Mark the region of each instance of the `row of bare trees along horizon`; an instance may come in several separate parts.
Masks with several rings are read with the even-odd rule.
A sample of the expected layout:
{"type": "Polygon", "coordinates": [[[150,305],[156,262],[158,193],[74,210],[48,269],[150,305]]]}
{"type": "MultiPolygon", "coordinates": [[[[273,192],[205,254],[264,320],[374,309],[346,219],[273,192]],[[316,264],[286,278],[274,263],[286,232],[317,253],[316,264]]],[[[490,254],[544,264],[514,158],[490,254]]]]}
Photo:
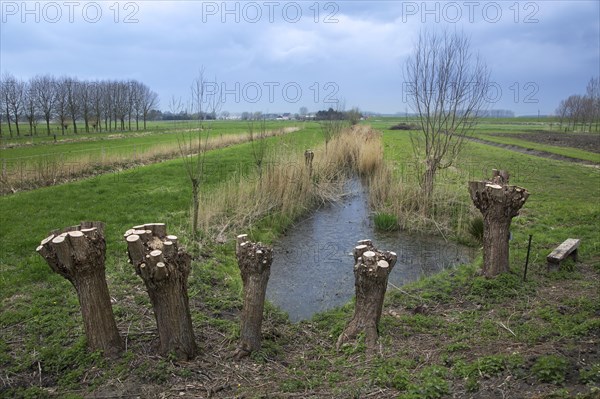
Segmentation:
{"type": "Polygon", "coordinates": [[[600,132],[600,77],[590,79],[586,87],[586,93],[582,95],[578,94],[571,95],[567,98],[562,100],[555,112],[558,118],[562,128],[566,131],[571,131],[578,130],[591,132],[593,131],[600,132]]]}
{"type": "Polygon", "coordinates": [[[25,134],[36,135],[43,131],[48,135],[56,134],[49,124],[57,122],[62,135],[71,128],[73,133],[96,131],[140,130],[140,122],[145,130],[150,111],[158,105],[158,95],[143,83],[135,80],[81,80],[77,78],[65,76],[57,78],[51,75],[38,75],[26,81],[18,78],[6,72],[0,79],[0,137],[7,134],[11,137],[25,134]],[[38,126],[38,122],[43,122],[46,128],[38,126]],[[22,130],[24,122],[27,130],[22,130]],[[78,122],[84,124],[78,126],[78,122]]]}

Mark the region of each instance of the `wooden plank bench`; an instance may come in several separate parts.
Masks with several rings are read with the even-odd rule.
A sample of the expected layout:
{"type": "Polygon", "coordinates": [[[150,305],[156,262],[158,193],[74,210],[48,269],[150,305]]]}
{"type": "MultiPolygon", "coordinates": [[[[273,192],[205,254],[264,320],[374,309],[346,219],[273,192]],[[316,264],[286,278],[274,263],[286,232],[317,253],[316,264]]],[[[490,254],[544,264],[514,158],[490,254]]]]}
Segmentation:
{"type": "Polygon", "coordinates": [[[571,257],[576,263],[577,259],[577,251],[580,243],[580,239],[568,238],[550,253],[547,257],[547,263],[549,271],[557,271],[560,267],[560,263],[568,257],[571,257]]]}

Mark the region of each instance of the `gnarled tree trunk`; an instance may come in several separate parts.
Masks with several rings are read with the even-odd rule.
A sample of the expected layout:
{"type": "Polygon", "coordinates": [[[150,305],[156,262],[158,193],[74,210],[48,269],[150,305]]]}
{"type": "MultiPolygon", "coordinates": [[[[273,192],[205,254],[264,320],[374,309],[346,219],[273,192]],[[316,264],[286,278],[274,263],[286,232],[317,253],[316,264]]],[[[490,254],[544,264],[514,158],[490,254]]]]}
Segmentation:
{"type": "Polygon", "coordinates": [[[86,335],[88,348],[93,351],[100,350],[108,357],[113,357],[119,354],[124,347],[118,331],[112,310],[111,302],[105,276],[105,251],[106,247],[103,232],[104,225],[100,222],[82,222],[81,225],[69,227],[62,230],[55,230],[37,246],[37,251],[46,261],[53,271],[59,274],[71,282],[77,291],[86,335]]]}
{"type": "Polygon", "coordinates": [[[375,248],[370,240],[360,240],[353,251],[355,262],[354,270],[356,299],[354,316],[339,337],[336,345],[338,349],[345,343],[356,338],[359,333],[364,332],[367,349],[371,351],[376,348],[378,337],[378,326],[382,312],[384,298],[387,287],[388,277],[396,262],[397,256],[394,252],[384,251],[379,251],[375,248]]]}
{"type": "Polygon", "coordinates": [[[172,353],[179,359],[190,359],[194,357],[197,351],[189,307],[187,288],[187,281],[190,272],[191,258],[184,249],[178,247],[176,236],[167,235],[165,223],[150,223],[143,225],[136,226],[126,232],[125,236],[128,246],[129,259],[134,266],[137,274],[141,277],[145,284],[154,309],[160,341],[160,353],[164,355],[172,353]]]}
{"type": "Polygon", "coordinates": [[[509,261],[509,246],[510,226],[513,217],[517,216],[519,211],[529,196],[528,191],[523,188],[508,185],[509,176],[507,171],[493,170],[493,178],[489,181],[469,181],[469,190],[471,198],[474,204],[482,213],[484,222],[483,240],[484,260],[482,273],[487,277],[493,277],[510,270],[509,261]]]}
{"type": "Polygon", "coordinates": [[[236,351],[233,356],[239,359],[261,348],[261,329],[266,291],[273,257],[273,252],[271,248],[260,243],[253,243],[247,240],[247,234],[237,236],[236,253],[244,288],[244,300],[241,318],[241,323],[240,340],[236,351]]]}

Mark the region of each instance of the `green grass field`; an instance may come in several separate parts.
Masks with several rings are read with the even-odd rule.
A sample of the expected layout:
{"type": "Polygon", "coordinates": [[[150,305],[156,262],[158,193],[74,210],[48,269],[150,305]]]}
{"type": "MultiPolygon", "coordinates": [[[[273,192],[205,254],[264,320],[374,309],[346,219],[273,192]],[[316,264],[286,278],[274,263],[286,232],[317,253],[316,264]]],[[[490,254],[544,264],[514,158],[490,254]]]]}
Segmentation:
{"type": "MultiPolygon", "coordinates": [[[[95,394],[101,397],[137,396],[146,397],[382,397],[421,398],[514,396],[549,398],[575,397],[594,398],[600,391],[600,304],[596,297],[600,280],[600,169],[537,157],[470,142],[454,168],[439,175],[436,190],[454,195],[463,204],[468,204],[467,181],[489,177],[493,168],[510,170],[512,183],[526,188],[531,194],[520,215],[513,220],[513,238],[510,244],[512,273],[490,281],[476,275],[482,259],[400,289],[389,289],[380,329],[381,353],[373,358],[366,355],[363,341],[335,351],[336,337],[352,314],[352,304],[315,317],[312,321],[292,325],[272,305],[267,307],[263,329],[263,349],[244,362],[228,360],[224,354],[234,348],[239,330],[237,315],[241,307],[241,284],[231,238],[225,245],[194,241],[189,234],[191,191],[181,158],[0,197],[0,377],[0,397],[84,397],[95,394]],[[148,222],[165,222],[194,255],[189,285],[193,324],[202,353],[192,362],[178,362],[152,355],[156,327],[142,283],[126,260],[126,247],[121,235],[132,226],[148,222]],[[52,272],[34,249],[50,230],[76,224],[83,220],[99,220],[106,223],[107,278],[119,331],[127,337],[128,349],[121,359],[110,362],[86,351],[76,294],[69,282],[52,272]],[[545,256],[568,236],[582,239],[579,264],[567,263],[563,271],[548,274],[545,268],[545,256]],[[527,282],[521,281],[529,234],[534,235],[527,282]],[[426,306],[426,311],[416,312],[417,306],[426,306]]],[[[242,169],[253,166],[252,145],[246,143],[207,152],[206,161],[208,168],[202,191],[208,194],[242,169]]],[[[397,167],[392,184],[409,184],[412,150],[407,132],[386,130],[402,118],[367,121],[383,133],[384,159],[397,167]]],[[[296,132],[267,139],[272,151],[290,150],[300,152],[324,143],[318,124],[308,124],[296,132]]],[[[254,226],[251,236],[274,240],[290,221],[265,219],[254,226]]],[[[110,140],[115,146],[147,139],[156,143],[172,140],[175,134],[158,132],[142,137],[126,137],[110,140]]],[[[505,127],[505,131],[528,131],[528,125],[515,126],[494,121],[477,136],[505,127]]],[[[21,157],[49,150],[55,144],[41,144],[2,151],[21,151],[21,157]]],[[[66,144],[83,150],[101,145],[101,140],[66,144]]],[[[238,132],[243,126],[223,126],[223,134],[238,132]]]]}
{"type": "MultiPolygon", "coordinates": [[[[147,136],[151,136],[155,139],[162,137],[161,141],[168,141],[174,133],[179,133],[188,131],[192,129],[198,129],[200,123],[217,135],[238,133],[248,129],[248,122],[239,120],[193,121],[154,121],[148,122],[146,130],[142,129],[138,130],[126,131],[115,130],[109,131],[91,131],[87,133],[80,127],[77,135],[71,131],[67,131],[63,136],[58,129],[58,126],[51,124],[51,132],[57,132],[56,137],[53,135],[47,135],[44,124],[43,128],[38,128],[38,133],[34,135],[30,135],[28,130],[19,137],[14,134],[12,138],[6,133],[8,130],[5,123],[3,126],[3,135],[0,139],[0,148],[5,149],[15,146],[34,145],[41,145],[55,143],[79,141],[86,141],[114,139],[123,139],[128,137],[147,136]]],[[[294,121],[266,121],[267,128],[274,129],[288,126],[299,122],[294,121]]],[[[25,156],[34,154],[23,153],[25,156]]]]}
{"type": "MultiPolygon", "coordinates": [[[[0,140],[0,180],[2,193],[26,188],[50,185],[55,181],[68,180],[86,175],[101,173],[125,167],[129,164],[154,162],[158,160],[176,157],[180,154],[180,143],[190,138],[198,138],[199,122],[164,121],[166,122],[153,122],[145,132],[102,132],[98,133],[57,136],[57,141],[44,135],[0,140]]],[[[236,121],[209,121],[204,123],[202,133],[202,140],[210,140],[215,142],[233,140],[235,136],[246,136],[249,127],[248,122],[236,121]]],[[[298,122],[268,121],[264,126],[267,131],[303,126],[298,122]]]]}

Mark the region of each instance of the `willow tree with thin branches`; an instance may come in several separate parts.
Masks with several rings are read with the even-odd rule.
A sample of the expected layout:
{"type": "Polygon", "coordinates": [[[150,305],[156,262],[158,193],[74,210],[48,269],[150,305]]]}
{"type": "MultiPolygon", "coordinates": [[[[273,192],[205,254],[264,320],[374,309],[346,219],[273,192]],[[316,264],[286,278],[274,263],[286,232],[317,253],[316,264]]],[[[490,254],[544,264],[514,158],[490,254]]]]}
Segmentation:
{"type": "Polygon", "coordinates": [[[198,135],[196,137],[192,131],[189,135],[182,134],[182,136],[178,141],[180,152],[183,158],[184,167],[192,188],[192,205],[193,209],[192,224],[192,232],[195,237],[198,230],[198,223],[200,199],[200,189],[205,172],[205,163],[208,139],[210,129],[204,124],[207,115],[215,116],[220,109],[222,104],[220,94],[216,80],[211,82],[207,81],[205,75],[204,66],[199,71],[197,76],[193,81],[191,87],[192,109],[197,115],[198,126],[196,130],[198,135]]]}
{"type": "Polygon", "coordinates": [[[414,153],[421,162],[423,168],[420,172],[420,183],[424,200],[428,200],[433,192],[435,175],[440,170],[451,166],[464,146],[465,139],[472,131],[482,110],[485,108],[490,76],[489,70],[482,59],[471,51],[470,39],[464,33],[444,31],[442,33],[422,31],[419,35],[412,54],[406,64],[405,72],[406,98],[409,105],[420,121],[420,128],[418,133],[411,135],[411,140],[414,153]]]}
{"type": "Polygon", "coordinates": [[[266,139],[269,133],[266,126],[266,117],[261,114],[254,118],[250,119],[247,123],[248,133],[248,138],[251,144],[252,155],[261,182],[262,182],[263,168],[265,156],[267,155],[268,149],[268,142],[266,139]]]}

